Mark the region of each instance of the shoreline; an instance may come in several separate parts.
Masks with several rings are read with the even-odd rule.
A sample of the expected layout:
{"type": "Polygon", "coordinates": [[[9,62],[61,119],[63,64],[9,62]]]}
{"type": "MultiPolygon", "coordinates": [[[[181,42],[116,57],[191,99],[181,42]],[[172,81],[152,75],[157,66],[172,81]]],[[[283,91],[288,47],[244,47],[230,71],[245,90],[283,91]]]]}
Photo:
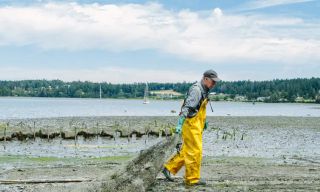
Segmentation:
{"type": "MultiPolygon", "coordinates": [[[[114,98],[110,97],[102,98],[101,99],[97,97],[98,98],[90,97],[34,97],[16,96],[0,96],[0,100],[2,98],[15,98],[34,99],[32,98],[41,99],[78,99],[97,100],[139,100],[143,101],[143,97],[139,98],[114,98]]],[[[272,102],[252,101],[238,101],[234,100],[230,101],[224,100],[210,100],[213,102],[217,102],[244,103],[253,103],[257,104],[261,103],[266,104],[319,104],[320,106],[320,103],[314,102],[272,102]]],[[[149,98],[150,101],[176,101],[183,100],[183,98],[176,98],[170,99],[172,98],[164,99],[149,98]]]]}

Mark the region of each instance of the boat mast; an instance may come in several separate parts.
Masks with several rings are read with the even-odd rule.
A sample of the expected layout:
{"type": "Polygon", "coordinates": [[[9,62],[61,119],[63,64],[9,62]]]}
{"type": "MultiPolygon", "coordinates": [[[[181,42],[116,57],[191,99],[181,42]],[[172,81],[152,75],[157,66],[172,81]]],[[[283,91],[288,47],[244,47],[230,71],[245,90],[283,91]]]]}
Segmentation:
{"type": "Polygon", "coordinates": [[[102,94],[101,83],[100,84],[100,100],[102,98],[102,94]]]}

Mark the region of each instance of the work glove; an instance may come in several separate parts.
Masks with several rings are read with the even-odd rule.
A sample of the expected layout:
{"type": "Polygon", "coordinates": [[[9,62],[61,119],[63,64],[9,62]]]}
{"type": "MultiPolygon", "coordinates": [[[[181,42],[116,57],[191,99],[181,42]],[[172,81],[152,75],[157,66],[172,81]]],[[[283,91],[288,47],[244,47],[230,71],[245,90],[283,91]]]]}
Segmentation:
{"type": "Polygon", "coordinates": [[[177,126],[176,127],[176,133],[181,134],[182,130],[182,127],[185,120],[185,117],[184,116],[180,116],[178,122],[177,126]]]}
{"type": "Polygon", "coordinates": [[[204,130],[206,130],[207,129],[209,125],[208,126],[208,122],[205,118],[204,130]]]}

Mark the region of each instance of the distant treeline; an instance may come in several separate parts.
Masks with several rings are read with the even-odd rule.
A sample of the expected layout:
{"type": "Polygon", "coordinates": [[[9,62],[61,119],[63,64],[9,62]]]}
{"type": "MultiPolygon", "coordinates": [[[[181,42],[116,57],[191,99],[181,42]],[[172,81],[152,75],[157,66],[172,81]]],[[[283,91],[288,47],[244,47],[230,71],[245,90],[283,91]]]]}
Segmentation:
{"type": "MultiPolygon", "coordinates": [[[[100,98],[100,84],[103,98],[142,98],[144,94],[145,83],[120,84],[102,83],[96,83],[85,81],[64,82],[60,80],[23,80],[21,81],[0,81],[0,96],[15,96],[38,97],[47,97],[96,98],[100,98]]],[[[225,94],[227,98],[232,99],[238,96],[244,96],[248,101],[253,101],[263,97],[265,102],[295,102],[299,98],[313,102],[320,103],[320,78],[299,78],[299,79],[260,81],[245,81],[219,82],[212,92],[221,93],[225,94]]],[[[180,93],[185,94],[192,83],[188,82],[181,83],[148,83],[149,91],[163,90],[167,90],[171,89],[180,93]]]]}
{"type": "Polygon", "coordinates": [[[231,98],[235,97],[237,95],[241,95],[246,97],[250,101],[256,100],[260,97],[264,97],[266,102],[295,102],[299,98],[305,101],[309,101],[313,100],[315,102],[320,103],[320,78],[300,78],[296,79],[291,79],[279,80],[279,79],[268,81],[241,81],[227,82],[223,82],[214,89],[218,93],[223,93],[230,94],[231,98]]]}

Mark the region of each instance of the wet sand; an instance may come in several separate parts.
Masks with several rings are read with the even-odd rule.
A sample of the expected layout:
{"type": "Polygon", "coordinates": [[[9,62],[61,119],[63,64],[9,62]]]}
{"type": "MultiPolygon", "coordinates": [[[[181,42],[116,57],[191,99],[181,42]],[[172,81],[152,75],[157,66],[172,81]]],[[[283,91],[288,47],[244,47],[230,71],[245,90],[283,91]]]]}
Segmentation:
{"type": "MultiPolygon", "coordinates": [[[[204,141],[203,161],[201,175],[209,184],[205,187],[186,187],[183,183],[184,170],[179,171],[175,182],[167,182],[160,173],[155,183],[148,191],[320,191],[320,118],[306,117],[209,117],[209,129],[204,131],[204,141]]],[[[11,184],[0,184],[0,191],[87,191],[91,184],[111,173],[118,167],[124,165],[137,155],[139,151],[149,147],[161,139],[157,136],[143,135],[139,137],[131,135],[130,139],[121,137],[112,138],[99,136],[89,139],[79,136],[76,144],[74,140],[60,138],[50,139],[38,138],[21,141],[16,138],[6,142],[6,149],[0,151],[0,180],[5,181],[13,180],[36,181],[49,180],[53,181],[70,180],[79,180],[84,182],[25,184],[21,183],[11,184]]],[[[118,121],[128,129],[128,121],[139,122],[135,126],[142,134],[148,127],[156,131],[176,122],[176,117],[114,117],[82,117],[78,119],[73,117],[73,121],[86,122],[97,122],[104,121],[105,123],[118,121]]],[[[45,122],[56,124],[56,119],[46,119],[45,122]]],[[[65,118],[63,122],[68,123],[69,119],[65,118]]],[[[110,132],[114,131],[114,127],[110,128],[110,132]]],[[[5,141],[1,141],[0,145],[4,145],[5,141]]],[[[27,120],[31,122],[35,120],[27,120]]]]}

